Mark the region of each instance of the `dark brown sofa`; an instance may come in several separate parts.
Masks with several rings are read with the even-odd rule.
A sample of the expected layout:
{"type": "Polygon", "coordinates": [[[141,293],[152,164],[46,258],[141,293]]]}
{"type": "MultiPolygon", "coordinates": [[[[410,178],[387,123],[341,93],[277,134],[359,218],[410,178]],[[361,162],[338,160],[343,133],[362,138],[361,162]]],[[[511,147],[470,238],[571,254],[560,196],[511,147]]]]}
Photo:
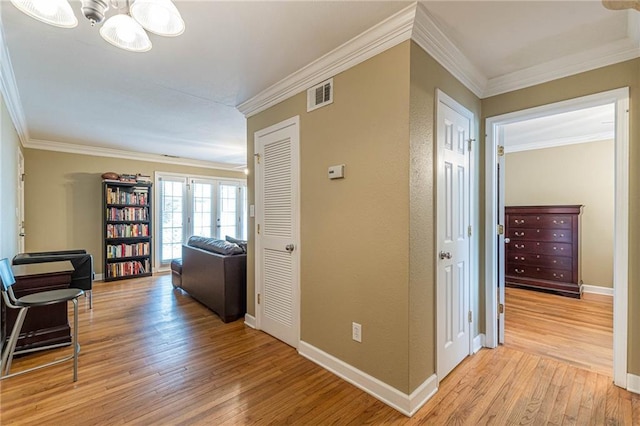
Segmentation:
{"type": "Polygon", "coordinates": [[[194,298],[217,314],[225,323],[237,320],[246,314],[246,255],[243,249],[236,244],[221,240],[194,236],[189,239],[188,243],[182,246],[182,267],[180,287],[194,298]]]}

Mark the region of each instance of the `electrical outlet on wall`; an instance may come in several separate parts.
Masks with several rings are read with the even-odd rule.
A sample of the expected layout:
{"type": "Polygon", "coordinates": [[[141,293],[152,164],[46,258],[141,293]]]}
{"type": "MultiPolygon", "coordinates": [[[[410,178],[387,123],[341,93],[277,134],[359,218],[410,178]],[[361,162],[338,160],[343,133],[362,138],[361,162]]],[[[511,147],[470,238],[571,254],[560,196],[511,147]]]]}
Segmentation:
{"type": "Polygon", "coordinates": [[[352,324],[352,338],[353,340],[358,342],[362,342],[362,328],[361,324],[354,322],[352,324]]]}

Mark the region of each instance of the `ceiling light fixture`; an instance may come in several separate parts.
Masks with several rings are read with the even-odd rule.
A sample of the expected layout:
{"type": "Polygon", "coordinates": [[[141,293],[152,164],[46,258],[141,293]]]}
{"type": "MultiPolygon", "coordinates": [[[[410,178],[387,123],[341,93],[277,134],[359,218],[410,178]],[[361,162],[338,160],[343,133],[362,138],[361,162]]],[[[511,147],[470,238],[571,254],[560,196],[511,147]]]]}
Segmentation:
{"type": "MultiPolygon", "coordinates": [[[[178,10],[171,0],[82,0],[82,13],[90,21],[92,26],[103,22],[110,7],[118,12],[107,20],[98,32],[106,41],[117,47],[134,52],[144,52],[150,50],[152,45],[148,35],[145,30],[158,35],[167,36],[178,36],[184,32],[185,24],[178,10]]],[[[10,0],[18,9],[35,19],[57,27],[70,28],[77,26],[78,22],[68,0],[10,0]]]]}

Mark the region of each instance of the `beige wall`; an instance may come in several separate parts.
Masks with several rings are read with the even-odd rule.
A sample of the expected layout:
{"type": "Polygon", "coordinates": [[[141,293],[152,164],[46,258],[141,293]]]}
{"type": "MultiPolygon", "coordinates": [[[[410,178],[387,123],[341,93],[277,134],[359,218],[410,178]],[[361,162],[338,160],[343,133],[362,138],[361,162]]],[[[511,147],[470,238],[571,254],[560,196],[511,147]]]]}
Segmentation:
{"type": "Polygon", "coordinates": [[[614,140],[609,140],[506,154],[505,183],[505,205],[551,205],[558,204],[575,205],[580,204],[584,205],[581,221],[581,231],[580,236],[582,280],[585,284],[606,287],[613,287],[614,178],[614,140]]]}
{"type": "Polygon", "coordinates": [[[630,101],[629,120],[630,124],[629,159],[629,177],[630,181],[629,196],[629,283],[628,300],[629,304],[628,339],[628,372],[640,376],[640,265],[637,261],[640,255],[640,165],[640,84],[640,58],[639,58],[531,87],[482,100],[483,123],[485,118],[542,105],[624,87],[630,87],[630,101]]]}
{"type": "MultiPolygon", "coordinates": [[[[335,100],[332,105],[307,114],[305,94],[300,94],[250,118],[248,122],[248,163],[253,164],[254,132],[296,115],[300,115],[301,216],[301,340],[314,346],[406,393],[410,393],[435,372],[435,300],[433,156],[435,88],[439,87],[479,115],[480,101],[416,45],[408,41],[334,77],[335,100]],[[330,182],[325,175],[328,165],[346,163],[346,179],[330,182]],[[355,320],[363,325],[363,343],[351,340],[351,324],[355,320]]],[[[254,252],[250,242],[248,265],[248,311],[254,315],[254,252]]],[[[253,181],[249,178],[249,202],[253,204],[253,181]]]]}
{"type": "MultiPolygon", "coordinates": [[[[408,188],[409,138],[409,43],[404,43],[334,77],[334,103],[307,114],[305,92],[248,119],[248,163],[253,177],[254,132],[296,115],[300,115],[301,255],[301,340],[306,342],[405,392],[408,388],[408,264],[407,249],[409,230],[408,188]],[[346,164],[345,179],[329,182],[327,175],[328,165],[346,164]],[[359,344],[351,339],[351,324],[354,320],[363,326],[363,341],[359,344]]],[[[253,248],[250,244],[248,292],[249,312],[254,313],[253,297],[255,293],[253,248]]],[[[250,203],[253,203],[253,182],[249,179],[250,203]]]]}
{"type": "MultiPolygon", "coordinates": [[[[453,77],[430,56],[415,43],[411,43],[410,144],[409,187],[410,222],[409,245],[409,341],[410,389],[414,390],[436,371],[436,286],[436,235],[435,172],[434,161],[436,157],[435,128],[436,88],[441,90],[474,113],[475,119],[473,123],[474,133],[471,137],[479,140],[478,135],[480,112],[480,100],[453,77]]],[[[475,294],[478,285],[477,277],[473,276],[471,285],[475,294]]],[[[474,312],[478,312],[477,304],[473,308],[474,312]]]]}
{"type": "Polygon", "coordinates": [[[21,146],[18,135],[10,117],[4,99],[0,96],[0,115],[1,113],[0,132],[1,136],[0,145],[0,258],[7,258],[11,259],[18,251],[18,217],[16,209],[18,205],[18,176],[17,178],[18,169],[17,156],[21,146]]]}
{"type": "Polygon", "coordinates": [[[103,273],[102,254],[102,195],[101,174],[108,171],[120,173],[140,173],[153,176],[155,171],[172,172],[208,176],[245,178],[244,173],[132,160],[82,155],[32,149],[25,149],[25,211],[26,251],[38,251],[79,248],[84,248],[94,256],[94,268],[96,273],[103,273]]]}

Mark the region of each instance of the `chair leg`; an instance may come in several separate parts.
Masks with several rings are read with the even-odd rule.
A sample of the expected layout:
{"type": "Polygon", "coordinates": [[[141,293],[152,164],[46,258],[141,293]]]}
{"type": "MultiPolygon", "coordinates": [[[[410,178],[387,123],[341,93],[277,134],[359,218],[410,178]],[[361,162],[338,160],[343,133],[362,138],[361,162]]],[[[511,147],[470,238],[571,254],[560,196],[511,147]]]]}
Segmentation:
{"type": "Polygon", "coordinates": [[[72,340],[73,348],[73,382],[77,381],[78,357],[79,350],[78,339],[78,302],[77,298],[72,300],[74,307],[74,319],[73,342],[72,340]]]}
{"type": "Polygon", "coordinates": [[[93,295],[92,290],[88,290],[88,294],[89,300],[90,309],[94,308],[93,307],[93,295]]]}
{"type": "Polygon", "coordinates": [[[8,375],[10,370],[15,349],[23,323],[27,313],[28,309],[23,307],[20,310],[16,319],[12,332],[10,336],[9,341],[2,354],[1,360],[0,373],[0,377],[8,375]]]}

